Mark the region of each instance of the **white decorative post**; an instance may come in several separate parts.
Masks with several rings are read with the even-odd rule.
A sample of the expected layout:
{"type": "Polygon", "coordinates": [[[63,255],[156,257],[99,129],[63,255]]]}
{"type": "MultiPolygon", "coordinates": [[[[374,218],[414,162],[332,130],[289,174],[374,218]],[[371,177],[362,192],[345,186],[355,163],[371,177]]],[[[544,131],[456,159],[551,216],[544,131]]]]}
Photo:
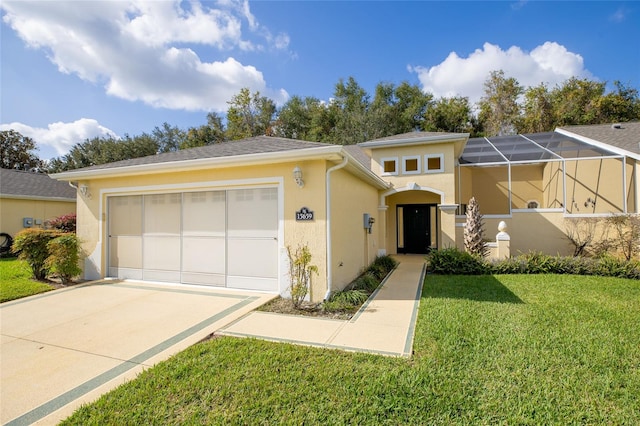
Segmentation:
{"type": "Polygon", "coordinates": [[[499,259],[510,258],[510,235],[506,232],[507,228],[507,224],[503,221],[499,221],[498,228],[499,232],[496,236],[497,250],[497,258],[499,259]]]}

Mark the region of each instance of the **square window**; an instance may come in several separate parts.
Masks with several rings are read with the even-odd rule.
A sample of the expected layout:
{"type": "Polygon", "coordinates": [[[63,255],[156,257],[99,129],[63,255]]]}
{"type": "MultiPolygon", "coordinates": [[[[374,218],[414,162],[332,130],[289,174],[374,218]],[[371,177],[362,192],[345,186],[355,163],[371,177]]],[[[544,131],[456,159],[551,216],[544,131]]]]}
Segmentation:
{"type": "Polygon", "coordinates": [[[426,173],[444,172],[444,160],[442,154],[435,155],[429,155],[425,156],[426,168],[426,173]]]}
{"type": "Polygon", "coordinates": [[[383,176],[384,175],[396,175],[398,174],[397,165],[398,159],[396,158],[383,158],[382,160],[381,158],[383,176]]]}
{"type": "Polygon", "coordinates": [[[420,161],[420,156],[408,156],[403,158],[403,174],[418,174],[421,172],[420,161]]]}

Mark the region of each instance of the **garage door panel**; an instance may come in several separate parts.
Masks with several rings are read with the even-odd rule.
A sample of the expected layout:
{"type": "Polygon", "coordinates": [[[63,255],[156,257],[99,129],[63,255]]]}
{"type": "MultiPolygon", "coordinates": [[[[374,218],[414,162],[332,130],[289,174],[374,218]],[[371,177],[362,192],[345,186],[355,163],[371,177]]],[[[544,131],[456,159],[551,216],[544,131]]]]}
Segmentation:
{"type": "Polygon", "coordinates": [[[206,191],[184,194],[183,201],[183,224],[182,231],[184,236],[205,236],[224,237],[226,224],[226,191],[206,191]]]}
{"type": "Polygon", "coordinates": [[[182,281],[180,282],[187,284],[206,285],[222,287],[226,286],[226,278],[224,274],[207,274],[203,273],[183,272],[182,275],[182,281]]]}
{"type": "Polygon", "coordinates": [[[271,239],[229,239],[228,244],[228,275],[237,276],[271,278],[277,277],[277,240],[271,239]]]}
{"type": "Polygon", "coordinates": [[[236,237],[263,238],[273,238],[277,236],[278,216],[277,190],[270,188],[262,189],[248,189],[229,191],[228,204],[228,236],[232,238],[236,237]],[[275,190],[276,197],[273,196],[275,190]]]}
{"type": "Polygon", "coordinates": [[[153,270],[149,269],[143,269],[143,280],[150,281],[158,281],[175,283],[179,283],[181,276],[180,271],[153,270]]]}
{"type": "Polygon", "coordinates": [[[109,233],[112,235],[128,235],[133,236],[142,234],[142,196],[120,196],[111,198],[109,202],[109,233]]]}
{"type": "Polygon", "coordinates": [[[110,262],[110,266],[116,268],[127,268],[142,269],[142,237],[138,236],[115,236],[110,238],[110,250],[109,254],[110,262]]]}
{"type": "Polygon", "coordinates": [[[142,269],[119,268],[115,267],[109,267],[109,277],[116,277],[120,279],[142,280],[143,276],[142,269]]]}
{"type": "Polygon", "coordinates": [[[278,284],[277,279],[273,278],[273,279],[242,277],[230,276],[227,277],[227,286],[231,288],[241,289],[270,292],[274,292],[278,290],[278,284]]]}
{"type": "Polygon", "coordinates": [[[145,236],[143,240],[143,264],[145,270],[159,270],[180,271],[180,237],[165,237],[145,236]]]}
{"type": "Polygon", "coordinates": [[[205,238],[183,237],[183,271],[190,272],[216,274],[224,274],[226,261],[225,256],[225,238],[205,238]]]}
{"type": "Polygon", "coordinates": [[[153,194],[144,196],[144,235],[151,235],[158,234],[165,235],[180,235],[181,198],[181,194],[153,194]]]}

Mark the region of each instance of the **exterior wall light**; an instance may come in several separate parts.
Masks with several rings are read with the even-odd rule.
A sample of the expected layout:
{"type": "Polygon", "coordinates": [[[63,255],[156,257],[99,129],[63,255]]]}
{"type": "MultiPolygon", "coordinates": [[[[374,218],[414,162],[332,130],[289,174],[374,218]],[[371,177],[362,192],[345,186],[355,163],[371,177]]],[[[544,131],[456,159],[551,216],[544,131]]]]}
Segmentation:
{"type": "Polygon", "coordinates": [[[83,197],[87,199],[91,199],[91,194],[89,188],[86,184],[80,184],[78,187],[78,189],[80,193],[83,197]]]}
{"type": "Polygon", "coordinates": [[[298,187],[303,188],[304,186],[304,181],[302,177],[302,173],[301,169],[297,166],[293,169],[293,175],[295,182],[298,186],[298,187]]]}

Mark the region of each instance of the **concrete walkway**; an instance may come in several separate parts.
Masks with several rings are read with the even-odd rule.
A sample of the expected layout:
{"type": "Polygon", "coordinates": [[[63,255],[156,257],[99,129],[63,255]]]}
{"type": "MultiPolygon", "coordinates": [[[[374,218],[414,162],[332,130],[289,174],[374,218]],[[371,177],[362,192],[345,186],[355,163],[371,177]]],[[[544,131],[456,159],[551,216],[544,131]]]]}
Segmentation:
{"type": "Polygon", "coordinates": [[[218,334],[240,337],[252,337],[275,341],[302,344],[321,347],[374,353],[383,355],[409,357],[412,353],[414,330],[425,271],[424,256],[399,255],[394,258],[399,261],[399,265],[351,320],[347,321],[262,312],[251,312],[220,330],[218,334]]]}

